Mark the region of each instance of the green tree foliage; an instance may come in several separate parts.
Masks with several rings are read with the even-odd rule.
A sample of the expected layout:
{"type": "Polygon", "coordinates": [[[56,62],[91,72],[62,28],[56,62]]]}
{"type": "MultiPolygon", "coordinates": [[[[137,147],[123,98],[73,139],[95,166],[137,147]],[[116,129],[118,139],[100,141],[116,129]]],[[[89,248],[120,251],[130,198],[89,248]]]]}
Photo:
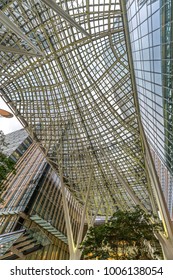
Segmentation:
{"type": "Polygon", "coordinates": [[[15,167],[15,162],[3,153],[3,147],[9,145],[5,142],[5,138],[4,135],[2,131],[0,131],[0,195],[1,195],[4,189],[4,187],[3,183],[9,173],[13,171],[14,172],[15,170],[14,165],[15,167]]]}
{"type": "Polygon", "coordinates": [[[155,259],[157,255],[161,255],[161,249],[159,244],[157,240],[154,235],[154,231],[160,230],[161,228],[160,224],[156,223],[155,224],[151,223],[151,216],[147,214],[137,206],[132,212],[118,210],[111,218],[109,222],[90,228],[86,238],[82,244],[80,249],[83,249],[83,257],[86,259],[101,259],[99,260],[108,259],[131,260],[144,259],[155,259]]]}

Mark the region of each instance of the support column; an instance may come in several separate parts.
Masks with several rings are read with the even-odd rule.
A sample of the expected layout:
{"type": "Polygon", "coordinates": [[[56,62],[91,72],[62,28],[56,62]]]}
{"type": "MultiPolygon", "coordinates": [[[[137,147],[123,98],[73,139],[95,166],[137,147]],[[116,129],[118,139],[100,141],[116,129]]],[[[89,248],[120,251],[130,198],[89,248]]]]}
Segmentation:
{"type": "Polygon", "coordinates": [[[163,255],[165,260],[173,260],[173,244],[172,240],[171,240],[168,238],[167,238],[161,234],[159,233],[154,234],[156,235],[157,239],[158,239],[160,244],[162,248],[163,255]]]}
{"type": "Polygon", "coordinates": [[[65,218],[65,221],[67,229],[67,235],[69,248],[70,258],[72,261],[74,258],[75,250],[73,234],[71,224],[70,218],[68,205],[66,196],[65,189],[63,181],[63,177],[61,174],[60,178],[62,194],[63,205],[65,218]]]}
{"type": "Polygon", "coordinates": [[[155,173],[153,170],[154,167],[153,164],[151,164],[152,159],[150,159],[150,161],[148,164],[149,168],[148,169],[150,179],[154,189],[155,193],[156,200],[162,220],[162,221],[166,236],[168,239],[168,237],[172,239],[172,243],[173,241],[173,227],[167,207],[162,190],[161,191],[160,183],[159,183],[155,173]]]}
{"type": "Polygon", "coordinates": [[[71,222],[69,212],[69,210],[65,193],[65,188],[63,182],[63,178],[61,175],[61,183],[62,193],[64,212],[65,216],[65,220],[67,228],[67,236],[69,245],[70,259],[71,260],[80,260],[82,252],[79,248],[80,244],[82,241],[84,226],[86,214],[86,211],[89,198],[90,188],[91,186],[92,172],[91,172],[86,198],[84,207],[82,215],[80,227],[78,235],[77,242],[76,246],[75,247],[74,241],[73,234],[71,226],[71,222]]]}
{"type": "Polygon", "coordinates": [[[80,260],[82,253],[82,252],[79,248],[80,244],[82,241],[83,233],[84,229],[84,225],[86,216],[86,212],[89,198],[90,191],[92,178],[92,173],[93,173],[91,170],[89,181],[87,193],[84,207],[82,214],[81,222],[79,231],[78,235],[77,242],[75,249],[74,256],[73,256],[75,260],[80,260]]]}

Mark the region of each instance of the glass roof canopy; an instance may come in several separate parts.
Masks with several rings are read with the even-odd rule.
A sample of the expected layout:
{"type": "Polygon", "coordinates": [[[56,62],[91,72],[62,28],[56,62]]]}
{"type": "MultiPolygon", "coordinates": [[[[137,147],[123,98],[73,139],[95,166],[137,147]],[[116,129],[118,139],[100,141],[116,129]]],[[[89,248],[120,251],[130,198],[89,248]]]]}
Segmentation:
{"type": "Polygon", "coordinates": [[[90,187],[88,209],[101,215],[111,215],[117,208],[129,209],[136,203],[147,210],[152,211],[155,201],[148,175],[144,156],[145,152],[142,136],[139,127],[129,64],[128,60],[121,4],[119,0],[78,0],[74,1],[18,0],[9,1],[5,0],[0,3],[0,55],[1,71],[0,86],[3,97],[34,139],[38,141],[48,159],[63,177],[65,182],[71,191],[81,203],[85,203],[88,187],[90,187]],[[66,12],[60,15],[58,8],[61,8],[60,12],[66,12]],[[52,3],[48,7],[47,2],[52,3]]]}

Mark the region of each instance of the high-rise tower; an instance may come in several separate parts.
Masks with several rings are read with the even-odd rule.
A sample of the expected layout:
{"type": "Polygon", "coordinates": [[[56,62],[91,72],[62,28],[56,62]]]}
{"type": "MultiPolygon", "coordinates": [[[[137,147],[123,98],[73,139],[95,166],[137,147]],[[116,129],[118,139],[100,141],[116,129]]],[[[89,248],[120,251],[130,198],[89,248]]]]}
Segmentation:
{"type": "Polygon", "coordinates": [[[168,1],[156,0],[132,1],[128,0],[126,5],[127,7],[127,11],[129,30],[133,60],[134,69],[142,122],[149,142],[152,150],[154,150],[154,157],[156,168],[162,184],[162,188],[165,192],[166,200],[169,201],[169,209],[171,216],[173,209],[173,126],[173,110],[172,79],[171,77],[173,61],[172,48],[172,28],[171,23],[172,21],[173,1],[169,0],[168,1]],[[158,161],[163,168],[158,168],[158,161]],[[170,179],[165,181],[164,178],[166,176],[170,179]],[[165,176],[163,174],[161,170],[165,170],[165,176]]]}

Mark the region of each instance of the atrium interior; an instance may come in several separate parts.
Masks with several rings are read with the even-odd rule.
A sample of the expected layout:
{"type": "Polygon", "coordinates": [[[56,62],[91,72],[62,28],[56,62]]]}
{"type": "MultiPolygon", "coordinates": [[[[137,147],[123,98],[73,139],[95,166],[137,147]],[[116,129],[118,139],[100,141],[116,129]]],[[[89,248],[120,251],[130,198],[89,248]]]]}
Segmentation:
{"type": "Polygon", "coordinates": [[[24,0],[0,0],[0,95],[24,128],[6,136],[9,143],[7,154],[16,162],[16,173],[8,175],[2,195],[4,202],[0,207],[0,259],[7,259],[69,259],[80,259],[81,255],[80,245],[84,237],[85,230],[101,220],[107,220],[119,209],[131,212],[136,204],[147,214],[153,215],[152,222],[160,219],[164,229],[156,234],[162,248],[165,259],[173,259],[173,133],[172,56],[172,0],[24,0]]]}

